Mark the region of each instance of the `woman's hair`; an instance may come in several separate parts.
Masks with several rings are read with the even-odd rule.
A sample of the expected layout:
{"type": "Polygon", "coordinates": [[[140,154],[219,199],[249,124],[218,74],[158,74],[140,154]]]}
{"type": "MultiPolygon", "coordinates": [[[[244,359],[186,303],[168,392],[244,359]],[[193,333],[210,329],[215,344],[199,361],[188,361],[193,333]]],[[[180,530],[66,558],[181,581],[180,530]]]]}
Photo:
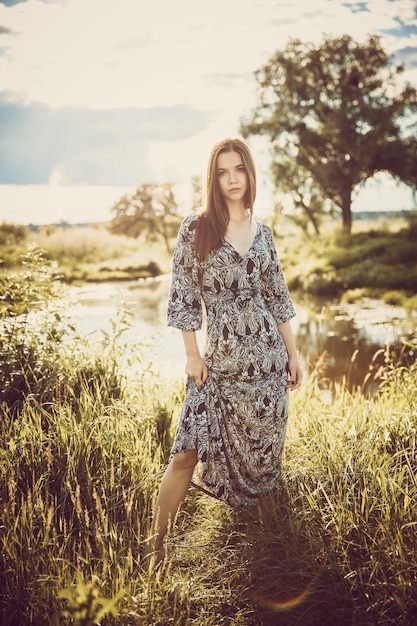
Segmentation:
{"type": "Polygon", "coordinates": [[[196,236],[196,250],[200,260],[205,260],[211,251],[220,247],[223,243],[229,220],[229,215],[227,205],[220,191],[219,180],[217,169],[217,161],[219,154],[226,152],[237,152],[241,156],[247,177],[247,189],[244,199],[245,205],[248,209],[252,218],[256,190],[256,170],[254,160],[247,144],[240,138],[227,138],[216,143],[210,152],[207,171],[206,188],[206,197],[205,206],[200,210],[196,236]]]}

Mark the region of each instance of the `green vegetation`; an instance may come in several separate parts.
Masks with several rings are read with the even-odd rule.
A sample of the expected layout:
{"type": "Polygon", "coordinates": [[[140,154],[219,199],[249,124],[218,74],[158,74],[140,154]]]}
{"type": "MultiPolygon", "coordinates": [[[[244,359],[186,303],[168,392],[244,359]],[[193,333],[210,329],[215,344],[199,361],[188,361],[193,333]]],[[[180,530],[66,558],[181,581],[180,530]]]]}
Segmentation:
{"type": "Polygon", "coordinates": [[[289,287],[302,293],[332,298],[372,297],[383,298],[387,292],[396,291],[396,303],[411,309],[415,306],[415,295],[417,291],[417,248],[415,244],[417,234],[413,215],[408,221],[370,222],[358,222],[355,226],[355,232],[349,234],[343,233],[330,221],[320,237],[302,237],[294,226],[287,228],[276,228],[277,243],[281,259],[285,268],[287,280],[289,287]]]}
{"type": "MultiPolygon", "coordinates": [[[[276,220],[274,226],[279,255],[284,267],[288,283],[292,291],[330,298],[356,299],[367,296],[385,298],[389,304],[395,290],[395,303],[415,311],[415,295],[417,291],[417,248],[415,244],[417,234],[415,214],[411,213],[408,219],[372,220],[355,222],[354,232],[350,234],[342,233],[334,221],[330,220],[324,225],[320,236],[309,237],[294,225],[292,221],[281,217],[276,220]],[[392,296],[385,296],[389,291],[392,296]]],[[[56,272],[64,282],[100,282],[108,280],[126,280],[152,277],[171,272],[172,255],[168,254],[161,243],[147,241],[145,236],[135,239],[122,235],[111,234],[105,225],[94,227],[48,227],[21,237],[21,227],[13,227],[19,230],[19,238],[8,244],[6,236],[10,239],[10,225],[4,223],[0,228],[0,256],[3,268],[9,270],[15,268],[28,243],[34,242],[44,250],[47,258],[56,263],[56,272]]]]}
{"type": "Polygon", "coordinates": [[[15,268],[27,246],[33,243],[40,247],[48,259],[56,263],[57,271],[62,281],[69,283],[100,282],[112,280],[123,280],[149,278],[171,271],[172,256],[164,250],[160,243],[147,241],[145,236],[134,239],[125,235],[116,235],[109,232],[107,225],[89,226],[54,226],[40,227],[38,231],[30,232],[25,228],[23,237],[11,239],[10,230],[19,230],[23,227],[2,223],[0,227],[0,268],[7,270],[15,268]]]}
{"type": "Polygon", "coordinates": [[[386,358],[380,391],[370,398],[348,393],[344,384],[337,387],[330,402],[321,394],[319,368],[291,398],[290,422],[280,491],[271,495],[262,524],[254,510],[233,510],[201,494],[191,492],[169,535],[167,562],[152,575],[141,566],[140,558],[161,470],[166,462],[183,393],[183,381],[166,383],[142,359],[140,347],[125,345],[122,332],[130,325],[125,314],[94,344],[81,338],[65,320],[59,286],[53,279],[57,269],[33,247],[25,258],[24,273],[3,275],[0,315],[1,402],[0,441],[0,622],[6,626],[175,625],[239,626],[306,625],[405,625],[414,623],[417,613],[417,544],[415,539],[417,487],[417,366],[399,367],[386,358]]]}

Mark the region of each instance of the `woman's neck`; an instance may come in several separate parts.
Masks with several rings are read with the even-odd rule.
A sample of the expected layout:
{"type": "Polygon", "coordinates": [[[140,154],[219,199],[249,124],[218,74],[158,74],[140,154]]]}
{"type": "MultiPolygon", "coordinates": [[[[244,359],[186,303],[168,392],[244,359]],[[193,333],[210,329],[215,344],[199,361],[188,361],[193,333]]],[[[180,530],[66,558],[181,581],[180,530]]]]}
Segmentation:
{"type": "Polygon", "coordinates": [[[230,222],[241,223],[247,222],[250,218],[250,213],[248,208],[241,204],[237,205],[232,204],[228,206],[229,220],[230,222]]]}

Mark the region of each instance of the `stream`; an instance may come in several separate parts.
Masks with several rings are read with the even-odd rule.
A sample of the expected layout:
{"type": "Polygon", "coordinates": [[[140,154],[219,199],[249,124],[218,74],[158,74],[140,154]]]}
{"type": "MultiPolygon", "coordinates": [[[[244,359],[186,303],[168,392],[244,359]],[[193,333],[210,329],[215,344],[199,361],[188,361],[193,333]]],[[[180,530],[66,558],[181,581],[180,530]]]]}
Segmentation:
{"type": "MultiPolygon", "coordinates": [[[[387,305],[379,300],[364,300],[356,304],[345,305],[316,300],[300,301],[293,297],[297,315],[291,322],[304,370],[311,372],[315,366],[323,389],[345,378],[350,389],[358,387],[370,392],[377,387],[380,367],[384,362],[387,348],[397,354],[401,363],[409,363],[415,360],[417,350],[405,344],[417,342],[417,316],[408,314],[403,308],[387,305]]],[[[112,320],[116,318],[117,312],[124,308],[131,312],[131,325],[123,335],[125,341],[141,345],[141,349],[151,368],[160,371],[164,376],[177,378],[183,375],[185,362],[181,333],[177,330],[166,326],[166,309],[170,276],[163,276],[156,279],[140,281],[94,283],[69,288],[73,304],[71,317],[82,334],[94,334],[102,330],[109,332],[112,320]]],[[[202,332],[198,332],[199,344],[203,347],[202,332]]]]}

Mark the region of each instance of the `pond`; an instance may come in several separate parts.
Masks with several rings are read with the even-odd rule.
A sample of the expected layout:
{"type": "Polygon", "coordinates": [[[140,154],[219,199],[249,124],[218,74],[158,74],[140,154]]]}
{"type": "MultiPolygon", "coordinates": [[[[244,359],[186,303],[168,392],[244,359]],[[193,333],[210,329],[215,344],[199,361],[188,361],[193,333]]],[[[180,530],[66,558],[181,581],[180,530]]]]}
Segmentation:
{"type": "MultiPolygon", "coordinates": [[[[404,345],[403,341],[415,344],[417,337],[417,318],[408,314],[400,307],[389,306],[378,300],[366,300],[354,305],[329,304],[318,300],[301,301],[294,298],[297,316],[291,323],[305,372],[316,368],[322,387],[327,388],[331,382],[346,379],[350,389],[360,387],[367,391],[376,388],[381,366],[384,362],[387,348],[399,355],[403,362],[412,362],[416,357],[415,350],[404,345]]],[[[183,345],[180,331],[166,326],[166,308],[170,275],[147,281],[135,281],[99,283],[69,288],[74,304],[72,316],[81,332],[86,334],[109,330],[118,310],[125,308],[131,311],[131,326],[124,335],[125,340],[141,344],[146,360],[152,363],[151,367],[169,378],[183,376],[185,364],[183,345]]],[[[203,348],[203,335],[199,332],[199,344],[203,348]]]]}

